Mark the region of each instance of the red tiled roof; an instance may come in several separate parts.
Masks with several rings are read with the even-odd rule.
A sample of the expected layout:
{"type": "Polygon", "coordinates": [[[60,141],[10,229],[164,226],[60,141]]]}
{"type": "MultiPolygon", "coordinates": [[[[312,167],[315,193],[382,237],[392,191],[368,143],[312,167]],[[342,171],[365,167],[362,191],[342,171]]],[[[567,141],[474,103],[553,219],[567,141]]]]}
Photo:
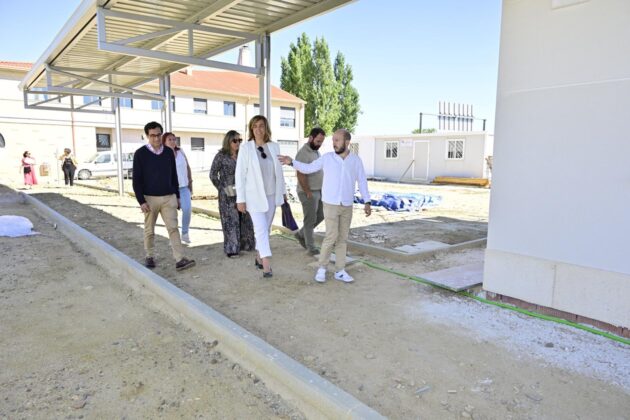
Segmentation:
{"type": "Polygon", "coordinates": [[[0,68],[3,69],[18,70],[22,70],[27,71],[31,69],[33,63],[25,62],[0,61],[0,68]]]}
{"type": "MultiPolygon", "coordinates": [[[[255,75],[244,73],[224,71],[212,71],[193,69],[191,76],[181,71],[171,74],[171,86],[176,87],[197,90],[201,90],[220,93],[251,96],[252,97],[259,97],[259,82],[255,75]]],[[[304,102],[303,100],[275,86],[272,86],[272,99],[281,100],[285,100],[293,102],[304,102]]]]}

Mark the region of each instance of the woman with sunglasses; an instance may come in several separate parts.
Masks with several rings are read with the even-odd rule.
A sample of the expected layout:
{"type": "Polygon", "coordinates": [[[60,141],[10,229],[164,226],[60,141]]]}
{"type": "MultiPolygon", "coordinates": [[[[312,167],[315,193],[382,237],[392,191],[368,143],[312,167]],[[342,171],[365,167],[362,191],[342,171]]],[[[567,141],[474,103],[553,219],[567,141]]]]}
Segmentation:
{"type": "Polygon", "coordinates": [[[249,123],[249,141],[242,146],[238,154],[235,177],[236,197],[237,209],[242,213],[249,212],[253,222],[256,244],[257,256],[255,262],[256,267],[263,270],[263,277],[267,278],[272,277],[272,271],[270,263],[271,251],[269,242],[270,230],[276,207],[282,204],[286,197],[286,189],[282,167],[277,157],[281,153],[278,144],[271,141],[271,131],[267,120],[264,116],[258,115],[252,118],[249,123]]]}
{"type": "Polygon", "coordinates": [[[236,207],[235,174],[237,157],[242,140],[241,134],[234,130],[229,130],[224,137],[222,147],[214,158],[209,175],[211,181],[218,191],[219,210],[224,238],[224,251],[228,258],[237,258],[241,250],[248,251],[254,250],[255,246],[254,231],[251,218],[248,213],[240,213],[236,207]]]}
{"type": "Polygon", "coordinates": [[[182,211],[181,238],[182,242],[186,243],[190,243],[189,228],[192,215],[192,178],[191,169],[188,163],[186,156],[177,144],[177,138],[172,132],[167,132],[162,135],[162,144],[167,147],[173,150],[175,157],[179,188],[180,198],[180,207],[182,211]]]}

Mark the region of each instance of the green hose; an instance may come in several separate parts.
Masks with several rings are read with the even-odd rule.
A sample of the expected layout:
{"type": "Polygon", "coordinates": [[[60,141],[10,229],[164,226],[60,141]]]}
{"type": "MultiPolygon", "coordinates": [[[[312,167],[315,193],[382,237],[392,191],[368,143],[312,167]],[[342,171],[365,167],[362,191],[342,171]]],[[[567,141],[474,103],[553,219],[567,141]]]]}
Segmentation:
{"type": "MultiPolygon", "coordinates": [[[[423,284],[444,290],[479,301],[480,302],[516,312],[536,318],[569,326],[601,336],[626,345],[630,345],[630,339],[623,338],[608,332],[603,331],[581,324],[556,317],[537,313],[511,305],[486,299],[465,291],[455,292],[447,288],[435,284],[417,276],[410,275],[396,271],[367,260],[359,259],[358,261],[367,266],[376,269],[386,272],[423,284]]],[[[295,241],[295,238],[289,236],[281,233],[282,237],[295,241]]]]}

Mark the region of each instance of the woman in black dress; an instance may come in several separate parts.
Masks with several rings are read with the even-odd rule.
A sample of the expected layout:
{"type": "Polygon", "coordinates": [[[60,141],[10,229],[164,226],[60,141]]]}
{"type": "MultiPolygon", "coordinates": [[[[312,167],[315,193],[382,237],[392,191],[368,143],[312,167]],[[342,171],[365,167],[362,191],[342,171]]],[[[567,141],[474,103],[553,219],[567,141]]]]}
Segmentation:
{"type": "Polygon", "coordinates": [[[219,203],[219,209],[224,237],[224,251],[228,257],[238,257],[240,250],[249,251],[255,249],[255,243],[253,226],[249,213],[239,213],[236,207],[235,175],[236,161],[242,138],[240,134],[234,130],[230,130],[226,134],[223,141],[222,147],[215,157],[209,173],[210,179],[218,191],[219,203]]]}
{"type": "Polygon", "coordinates": [[[76,168],[78,166],[77,162],[75,158],[71,153],[71,149],[65,147],[64,154],[58,158],[62,163],[62,170],[64,174],[64,180],[66,186],[73,186],[74,177],[76,168]]]}

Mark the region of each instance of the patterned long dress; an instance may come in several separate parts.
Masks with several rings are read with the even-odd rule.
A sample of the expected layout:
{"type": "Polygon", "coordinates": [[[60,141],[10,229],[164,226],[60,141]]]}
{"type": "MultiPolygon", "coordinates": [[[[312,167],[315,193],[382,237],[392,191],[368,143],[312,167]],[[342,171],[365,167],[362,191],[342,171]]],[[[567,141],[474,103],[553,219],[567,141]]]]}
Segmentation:
{"type": "Polygon", "coordinates": [[[229,185],[233,186],[235,183],[235,176],[236,160],[223,152],[219,152],[215,157],[212,164],[209,175],[211,181],[218,190],[219,204],[219,209],[224,237],[224,252],[228,255],[238,254],[241,250],[250,251],[255,249],[255,241],[253,225],[249,213],[241,214],[236,207],[236,197],[229,197],[225,192],[225,187],[229,185]]]}

